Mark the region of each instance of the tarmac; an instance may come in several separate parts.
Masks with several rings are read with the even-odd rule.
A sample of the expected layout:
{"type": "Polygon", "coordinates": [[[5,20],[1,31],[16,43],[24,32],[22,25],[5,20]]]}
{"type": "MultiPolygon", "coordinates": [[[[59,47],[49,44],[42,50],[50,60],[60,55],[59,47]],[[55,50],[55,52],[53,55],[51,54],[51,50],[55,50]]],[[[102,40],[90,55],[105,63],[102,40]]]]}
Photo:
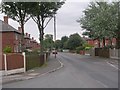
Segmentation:
{"type": "Polygon", "coordinates": [[[0,84],[4,84],[11,83],[13,82],[26,80],[35,78],[35,77],[44,75],[50,73],[54,72],[54,71],[58,70],[64,66],[63,63],[52,55],[47,59],[49,60],[45,63],[47,64],[45,64],[41,67],[37,68],[34,68],[24,73],[14,74],[15,75],[2,76],[2,82],[0,84]]]}

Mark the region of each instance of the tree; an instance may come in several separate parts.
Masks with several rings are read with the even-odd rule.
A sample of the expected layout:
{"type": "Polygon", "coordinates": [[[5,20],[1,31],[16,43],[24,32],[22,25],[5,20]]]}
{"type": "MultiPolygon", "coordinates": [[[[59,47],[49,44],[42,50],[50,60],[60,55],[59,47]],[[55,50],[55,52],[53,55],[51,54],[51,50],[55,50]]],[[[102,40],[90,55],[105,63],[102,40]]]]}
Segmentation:
{"type": "Polygon", "coordinates": [[[43,41],[44,49],[50,50],[51,51],[53,47],[54,43],[53,39],[53,35],[49,34],[47,34],[46,33],[45,38],[43,41]]]}
{"type": "Polygon", "coordinates": [[[96,3],[91,2],[89,6],[84,12],[85,16],[79,20],[78,21],[82,26],[82,28],[86,29],[86,32],[82,34],[89,36],[89,37],[94,39],[103,40],[104,47],[105,45],[105,38],[107,38],[111,39],[115,37],[116,38],[117,38],[118,32],[116,34],[116,31],[118,31],[118,27],[117,29],[118,23],[118,3],[114,3],[100,2],[94,2],[96,3]]]}
{"type": "Polygon", "coordinates": [[[37,25],[39,30],[40,36],[39,40],[40,40],[41,47],[40,51],[41,49],[41,55],[43,52],[43,42],[44,30],[52,18],[55,13],[56,15],[56,11],[62,6],[64,2],[60,1],[56,2],[37,2],[33,3],[35,4],[35,7],[30,7],[34,9],[31,9],[34,11],[30,12],[27,12],[31,14],[32,18],[35,22],[37,25]]]}
{"type": "MultiPolygon", "coordinates": [[[[18,22],[22,29],[22,43],[23,45],[24,33],[24,25],[30,18],[30,16],[27,12],[31,10],[30,8],[31,6],[35,7],[31,4],[33,3],[25,2],[4,2],[2,3],[1,12],[4,13],[9,17],[14,20],[18,22]]],[[[23,47],[22,50],[23,52],[23,47]]]]}
{"type": "Polygon", "coordinates": [[[61,48],[66,49],[67,48],[67,44],[68,38],[67,36],[63,36],[61,39],[61,48]]]}
{"type": "Polygon", "coordinates": [[[61,40],[56,40],[54,43],[55,50],[56,49],[60,49],[61,45],[61,40]]]}
{"type": "Polygon", "coordinates": [[[78,33],[77,33],[70,35],[69,39],[67,43],[68,48],[71,50],[75,50],[77,47],[82,46],[83,42],[83,40],[78,33]]]}

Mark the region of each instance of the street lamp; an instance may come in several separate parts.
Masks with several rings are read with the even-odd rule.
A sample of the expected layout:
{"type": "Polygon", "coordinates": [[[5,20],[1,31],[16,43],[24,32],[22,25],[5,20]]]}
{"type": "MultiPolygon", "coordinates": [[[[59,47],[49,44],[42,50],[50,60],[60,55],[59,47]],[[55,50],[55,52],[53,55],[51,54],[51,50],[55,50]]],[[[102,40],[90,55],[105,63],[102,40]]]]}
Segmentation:
{"type": "MultiPolygon", "coordinates": [[[[56,41],[56,17],[54,13],[54,41],[56,41]]],[[[56,49],[56,45],[55,48],[55,59],[56,57],[56,52],[57,54],[56,49]]]]}

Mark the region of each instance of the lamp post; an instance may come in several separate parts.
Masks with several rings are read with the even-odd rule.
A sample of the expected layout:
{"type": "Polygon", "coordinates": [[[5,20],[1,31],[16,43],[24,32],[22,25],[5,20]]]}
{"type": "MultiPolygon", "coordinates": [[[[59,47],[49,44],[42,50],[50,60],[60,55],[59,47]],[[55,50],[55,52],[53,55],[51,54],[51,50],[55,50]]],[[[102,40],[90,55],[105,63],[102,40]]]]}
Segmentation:
{"type": "MultiPolygon", "coordinates": [[[[54,13],[54,41],[56,41],[56,17],[54,13]]],[[[56,45],[55,47],[55,59],[56,57],[56,45]]]]}

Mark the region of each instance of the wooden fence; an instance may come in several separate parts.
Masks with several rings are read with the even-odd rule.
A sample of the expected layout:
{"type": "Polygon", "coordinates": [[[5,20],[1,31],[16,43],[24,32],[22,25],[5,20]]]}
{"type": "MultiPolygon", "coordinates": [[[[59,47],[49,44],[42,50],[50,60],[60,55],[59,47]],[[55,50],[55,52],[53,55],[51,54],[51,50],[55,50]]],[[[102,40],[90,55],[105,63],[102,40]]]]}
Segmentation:
{"type": "Polygon", "coordinates": [[[110,49],[110,58],[116,59],[120,59],[120,49],[110,49]]]}
{"type": "Polygon", "coordinates": [[[25,53],[19,54],[21,53],[12,53],[8,54],[4,54],[0,55],[2,56],[2,59],[0,65],[0,71],[1,71],[3,75],[7,75],[12,74],[24,72],[26,71],[26,66],[25,62],[26,64],[25,59],[25,53]]]}
{"type": "Polygon", "coordinates": [[[94,48],[90,50],[89,53],[91,56],[96,56],[108,58],[119,59],[120,59],[120,49],[108,49],[98,48],[94,48]]]}

